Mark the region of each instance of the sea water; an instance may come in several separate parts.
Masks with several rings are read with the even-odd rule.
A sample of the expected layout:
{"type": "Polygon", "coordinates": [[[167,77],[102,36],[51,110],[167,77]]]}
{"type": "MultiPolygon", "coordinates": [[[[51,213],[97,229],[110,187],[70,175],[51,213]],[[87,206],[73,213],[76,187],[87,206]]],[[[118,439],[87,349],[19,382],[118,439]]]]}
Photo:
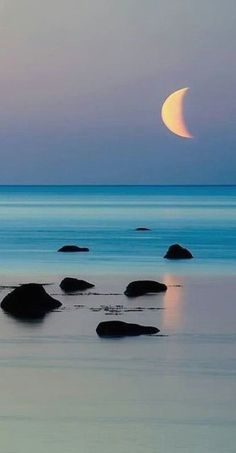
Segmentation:
{"type": "MultiPolygon", "coordinates": [[[[235,453],[236,437],[236,304],[235,299],[236,187],[2,187],[0,191],[0,252],[2,285],[31,281],[52,282],[45,289],[63,303],[62,309],[52,313],[39,322],[22,322],[0,312],[0,451],[4,453],[157,453],[235,453]],[[101,339],[95,334],[98,322],[112,319],[158,326],[163,336],[144,336],[132,338],[101,339]],[[169,285],[166,293],[127,300],[123,292],[129,280],[143,276],[158,279],[169,285]],[[60,278],[68,275],[85,277],[95,284],[95,288],[82,295],[65,296],[59,286],[60,278]],[[195,258],[189,261],[171,263],[163,259],[167,246],[177,241],[191,250],[195,258]],[[67,243],[90,247],[90,253],[70,254],[57,253],[57,249],[67,243]],[[140,226],[150,227],[150,231],[138,232],[134,229],[140,226]]],[[[1,288],[1,299],[13,288],[1,288]]]]}
{"type": "Polygon", "coordinates": [[[176,273],[216,272],[220,274],[234,272],[236,267],[236,186],[97,186],[1,186],[0,191],[0,266],[2,273],[32,273],[41,274],[74,273],[87,272],[92,273],[149,272],[155,269],[159,272],[172,271],[176,273]],[[176,242],[188,247],[196,258],[195,262],[167,262],[163,257],[169,245],[176,242]],[[76,254],[58,254],[57,250],[66,243],[89,247],[90,253],[76,254]],[[138,227],[148,227],[151,231],[139,232],[134,230],[138,227]]]}

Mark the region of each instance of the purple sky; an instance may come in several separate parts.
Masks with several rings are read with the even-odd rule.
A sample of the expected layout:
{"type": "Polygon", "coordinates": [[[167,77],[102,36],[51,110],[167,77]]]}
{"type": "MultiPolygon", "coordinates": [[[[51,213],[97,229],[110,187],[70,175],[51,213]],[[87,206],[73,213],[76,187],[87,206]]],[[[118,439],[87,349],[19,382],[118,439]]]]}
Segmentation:
{"type": "Polygon", "coordinates": [[[42,0],[38,2],[30,0],[0,1],[1,64],[0,79],[1,94],[0,111],[0,184],[169,184],[229,184],[236,183],[236,91],[235,87],[236,73],[235,47],[236,37],[236,4],[235,0],[99,0],[42,0]],[[170,133],[161,122],[160,111],[164,99],[173,91],[186,86],[191,87],[185,99],[185,119],[191,133],[196,137],[192,140],[182,139],[170,133]]]}

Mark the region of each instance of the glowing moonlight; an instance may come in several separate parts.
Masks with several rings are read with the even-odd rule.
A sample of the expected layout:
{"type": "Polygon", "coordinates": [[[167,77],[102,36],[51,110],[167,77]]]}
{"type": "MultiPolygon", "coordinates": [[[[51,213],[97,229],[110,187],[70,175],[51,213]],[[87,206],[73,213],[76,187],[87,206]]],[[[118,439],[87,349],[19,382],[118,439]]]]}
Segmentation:
{"type": "Polygon", "coordinates": [[[193,138],[193,137],[188,130],[184,120],[183,107],[183,102],[185,95],[189,88],[186,87],[178,90],[173,93],[167,97],[162,106],[161,115],[163,122],[168,129],[175,134],[181,137],[188,138],[193,138]]]}

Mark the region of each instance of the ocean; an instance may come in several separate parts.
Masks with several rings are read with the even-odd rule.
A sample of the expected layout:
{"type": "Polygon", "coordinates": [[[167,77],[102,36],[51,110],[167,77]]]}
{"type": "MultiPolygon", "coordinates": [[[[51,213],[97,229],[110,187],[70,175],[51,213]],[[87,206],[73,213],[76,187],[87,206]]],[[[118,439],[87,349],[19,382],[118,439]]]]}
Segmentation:
{"type": "Polygon", "coordinates": [[[1,186],[0,191],[0,263],[2,273],[25,274],[48,274],[89,272],[94,274],[109,273],[151,272],[155,269],[157,273],[169,272],[180,273],[234,273],[236,268],[236,186],[14,186],[1,186]],[[163,257],[169,245],[177,242],[189,247],[196,259],[192,262],[167,262],[163,257]],[[91,253],[70,255],[58,254],[57,251],[62,245],[71,243],[89,247],[91,253]],[[135,231],[135,227],[149,227],[151,231],[141,232],[135,231]]]}
{"type": "Polygon", "coordinates": [[[33,281],[47,283],[46,291],[63,303],[62,308],[50,314],[39,322],[25,322],[17,320],[0,311],[0,444],[2,453],[111,453],[205,453],[235,453],[236,437],[236,301],[236,186],[230,186],[109,186],[2,186],[0,190],[0,233],[1,299],[12,289],[4,286],[33,281]],[[131,338],[100,339],[95,333],[98,322],[113,319],[157,326],[162,336],[143,336],[131,338]],[[144,277],[165,282],[168,287],[167,293],[127,299],[122,292],[131,280],[144,277]],[[84,277],[96,286],[82,295],[64,295],[59,286],[60,280],[65,276],[84,277]],[[191,260],[172,262],[162,259],[168,246],[176,242],[188,247],[195,257],[191,260]],[[65,243],[89,247],[89,253],[62,254],[56,251],[65,243]],[[148,227],[151,231],[139,232],[136,227],[148,227]]]}

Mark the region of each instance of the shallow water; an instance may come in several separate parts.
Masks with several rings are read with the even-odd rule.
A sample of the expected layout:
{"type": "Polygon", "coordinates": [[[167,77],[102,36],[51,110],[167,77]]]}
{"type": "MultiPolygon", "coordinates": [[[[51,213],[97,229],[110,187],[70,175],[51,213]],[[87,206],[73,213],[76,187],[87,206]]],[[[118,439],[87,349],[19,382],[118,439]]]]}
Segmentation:
{"type": "MultiPolygon", "coordinates": [[[[0,425],[1,451],[5,453],[94,453],[144,453],[178,453],[235,453],[236,393],[236,294],[235,217],[236,188],[155,188],[12,188],[1,188],[0,203],[1,220],[0,237],[1,283],[6,284],[30,281],[54,282],[45,289],[64,303],[62,309],[49,315],[40,323],[22,323],[0,312],[0,384],[1,388],[0,425]],[[97,338],[95,331],[98,321],[116,319],[158,326],[164,336],[147,336],[109,340],[97,338]],[[130,280],[141,277],[158,279],[169,285],[166,294],[152,295],[130,300],[122,294],[130,280]],[[59,287],[60,279],[66,275],[79,275],[96,284],[94,291],[103,295],[64,296],[59,287]],[[161,259],[168,243],[180,241],[192,250],[196,259],[186,262],[172,263],[161,259]],[[56,253],[57,247],[70,242],[91,246],[91,253],[71,256],[56,253]],[[151,232],[137,233],[133,228],[144,225],[152,228],[151,232]],[[112,308],[118,305],[120,314],[111,313],[112,308]]],[[[8,290],[2,288],[0,296],[4,296],[8,290]]]]}
{"type": "MultiPolygon", "coordinates": [[[[63,296],[56,285],[50,287],[50,292],[57,295],[64,305],[63,310],[50,314],[42,323],[30,324],[19,322],[1,313],[0,324],[1,349],[0,356],[0,383],[1,387],[0,430],[2,452],[10,453],[36,452],[74,453],[80,451],[85,453],[100,452],[146,452],[174,453],[180,451],[203,453],[234,452],[236,439],[235,428],[236,381],[235,282],[233,278],[213,279],[181,277],[167,275],[162,278],[170,286],[166,294],[129,300],[122,296],[63,296]],[[98,338],[94,332],[99,321],[113,318],[158,326],[166,337],[148,336],[110,340],[98,338]],[[96,312],[89,309],[108,304],[114,306],[118,304],[129,309],[144,308],[141,312],[126,312],[116,316],[108,316],[104,310],[96,312]],[[181,287],[171,286],[179,283],[181,287]]],[[[105,281],[96,280],[96,292],[114,291],[125,286],[125,280],[110,282],[108,289],[105,281]]]]}

